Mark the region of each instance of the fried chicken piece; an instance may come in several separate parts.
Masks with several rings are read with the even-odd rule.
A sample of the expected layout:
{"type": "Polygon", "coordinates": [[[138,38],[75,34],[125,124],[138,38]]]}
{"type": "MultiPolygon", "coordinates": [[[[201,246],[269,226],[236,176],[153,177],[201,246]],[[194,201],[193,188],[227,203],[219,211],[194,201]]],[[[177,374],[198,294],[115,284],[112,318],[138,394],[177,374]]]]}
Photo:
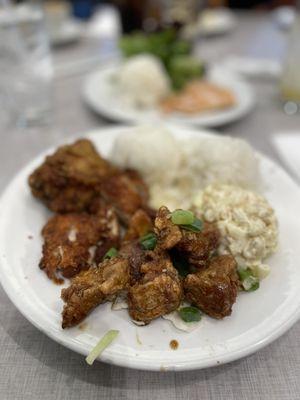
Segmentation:
{"type": "Polygon", "coordinates": [[[123,171],[116,167],[100,156],[91,142],[85,139],[81,139],[70,145],[63,146],[57,149],[55,153],[47,157],[43,164],[32,173],[29,178],[29,183],[33,195],[43,201],[52,211],[60,213],[89,211],[99,199],[103,199],[109,204],[113,206],[124,223],[127,223],[136,210],[140,208],[146,208],[148,199],[148,188],[138,173],[132,170],[127,170],[123,171]]]}
{"type": "Polygon", "coordinates": [[[121,257],[117,257],[106,260],[97,267],[91,267],[87,270],[82,272],[71,280],[71,284],[68,288],[62,289],[61,296],[65,303],[62,314],[62,328],[68,328],[76,325],[82,321],[95,307],[116,295],[128,287],[129,281],[129,272],[128,261],[121,257]]]}
{"type": "Polygon", "coordinates": [[[223,318],[231,314],[232,310],[232,305],[235,303],[238,292],[238,286],[239,282],[236,270],[237,266],[235,259],[230,255],[216,256],[211,260],[209,267],[194,274],[190,274],[185,278],[184,285],[185,296],[188,301],[195,305],[204,312],[210,316],[219,319],[223,318]]]}
{"type": "Polygon", "coordinates": [[[154,227],[153,222],[151,218],[145,210],[139,209],[134,213],[129,222],[128,228],[125,235],[123,239],[125,241],[130,241],[141,238],[143,236],[148,233],[153,231],[154,227]]]}
{"type": "Polygon", "coordinates": [[[124,172],[113,175],[104,180],[101,185],[101,191],[100,193],[104,200],[113,206],[122,222],[126,225],[129,223],[130,219],[137,209],[147,208],[148,196],[148,192],[146,187],[139,175],[136,172],[134,179],[131,178],[132,174],[124,172]],[[139,184],[137,182],[139,176],[139,184]]]}
{"type": "Polygon", "coordinates": [[[119,245],[120,229],[115,213],[112,208],[105,206],[95,215],[90,215],[85,213],[77,214],[69,214],[57,215],[51,218],[46,224],[42,230],[42,234],[44,238],[43,251],[43,255],[39,265],[47,274],[49,278],[60,284],[63,280],[59,275],[69,278],[77,274],[83,269],[87,269],[93,260],[93,250],[97,249],[98,253],[105,253],[110,247],[119,245]]]}
{"type": "Polygon", "coordinates": [[[171,213],[167,207],[162,206],[158,211],[156,216],[154,226],[155,224],[155,233],[157,234],[158,240],[159,245],[162,249],[167,250],[172,248],[179,243],[182,238],[182,232],[179,226],[172,223],[171,218],[171,213]]]}
{"type": "Polygon", "coordinates": [[[32,173],[29,178],[29,182],[33,195],[43,201],[52,211],[60,213],[75,212],[86,211],[88,207],[95,197],[99,197],[99,185],[105,177],[116,172],[116,169],[107,161],[100,157],[94,146],[89,140],[81,139],[70,145],[66,145],[57,149],[54,154],[47,156],[43,164],[32,173]]]}
{"type": "Polygon", "coordinates": [[[175,310],[179,307],[183,295],[181,282],[176,270],[173,266],[167,253],[163,252],[148,251],[144,261],[140,267],[141,279],[131,287],[128,292],[128,298],[129,314],[133,320],[147,323],[156,318],[175,310]]]}
{"type": "Polygon", "coordinates": [[[159,246],[164,249],[170,249],[175,248],[177,252],[183,256],[192,267],[201,268],[205,266],[212,252],[217,249],[219,243],[220,235],[217,226],[213,224],[205,223],[202,232],[193,232],[182,228],[178,225],[173,224],[171,220],[171,212],[165,207],[161,207],[158,212],[155,221],[155,231],[158,237],[159,246]]]}

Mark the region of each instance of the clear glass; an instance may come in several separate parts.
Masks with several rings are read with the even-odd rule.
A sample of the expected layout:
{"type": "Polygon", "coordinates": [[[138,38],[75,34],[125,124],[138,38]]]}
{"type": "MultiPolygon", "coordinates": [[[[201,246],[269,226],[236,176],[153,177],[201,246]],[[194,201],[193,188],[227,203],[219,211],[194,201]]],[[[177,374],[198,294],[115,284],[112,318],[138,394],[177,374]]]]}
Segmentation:
{"type": "Polygon", "coordinates": [[[1,97],[5,112],[10,112],[20,125],[30,125],[48,121],[50,117],[50,113],[52,106],[52,85],[53,71],[48,38],[45,28],[44,17],[42,9],[37,3],[26,2],[19,6],[12,6],[8,1],[2,0],[0,10],[0,89],[1,97]]]}
{"type": "Polygon", "coordinates": [[[280,88],[281,90],[281,96],[284,101],[289,101],[293,102],[300,103],[300,40],[299,42],[300,34],[300,16],[298,11],[296,16],[294,24],[290,35],[287,55],[282,75],[280,88]]]}

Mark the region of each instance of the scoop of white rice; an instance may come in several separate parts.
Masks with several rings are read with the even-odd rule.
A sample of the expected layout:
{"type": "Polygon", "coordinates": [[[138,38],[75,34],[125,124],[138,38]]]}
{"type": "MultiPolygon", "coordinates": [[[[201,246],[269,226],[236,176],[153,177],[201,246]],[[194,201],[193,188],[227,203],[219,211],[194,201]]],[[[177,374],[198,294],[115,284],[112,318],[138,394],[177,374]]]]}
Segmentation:
{"type": "Polygon", "coordinates": [[[151,55],[143,54],[131,58],[124,62],[120,70],[118,79],[119,87],[121,94],[127,103],[137,107],[146,108],[153,107],[169,93],[171,87],[169,78],[165,70],[163,65],[159,59],[151,55]]]}
{"type": "Polygon", "coordinates": [[[194,179],[194,184],[201,188],[213,183],[220,183],[233,184],[245,188],[257,188],[259,179],[258,161],[252,148],[247,142],[241,139],[223,136],[213,136],[193,139],[189,141],[183,141],[183,150],[188,161],[188,167],[194,179]]]}
{"type": "Polygon", "coordinates": [[[175,178],[178,172],[179,167],[182,161],[182,153],[179,144],[172,134],[166,129],[159,127],[157,128],[145,125],[135,128],[128,132],[119,136],[114,144],[111,156],[112,161],[117,165],[123,168],[125,167],[135,169],[139,171],[147,183],[151,186],[158,183],[162,186],[169,186],[175,178]]]}
{"type": "Polygon", "coordinates": [[[183,140],[176,139],[166,128],[145,126],[138,128],[134,128],[116,139],[112,153],[112,161],[121,167],[133,168],[139,171],[149,186],[150,190],[150,203],[155,209],[165,204],[172,210],[176,208],[190,208],[196,193],[210,184],[215,183],[232,184],[244,188],[254,189],[259,186],[260,176],[257,159],[251,146],[241,139],[217,136],[199,137],[194,136],[183,140]]]}

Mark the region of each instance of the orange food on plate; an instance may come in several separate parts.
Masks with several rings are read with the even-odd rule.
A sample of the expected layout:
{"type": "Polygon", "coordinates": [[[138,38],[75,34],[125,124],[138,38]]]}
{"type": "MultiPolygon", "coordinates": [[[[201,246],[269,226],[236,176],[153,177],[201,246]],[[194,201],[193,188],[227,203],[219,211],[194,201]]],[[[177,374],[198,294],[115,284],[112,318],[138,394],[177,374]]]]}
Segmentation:
{"type": "Polygon", "coordinates": [[[193,81],[185,86],[183,90],[178,93],[166,97],[161,103],[161,109],[166,113],[179,112],[188,114],[192,114],[230,107],[236,104],[236,100],[234,94],[229,90],[212,83],[205,81],[193,81]]]}

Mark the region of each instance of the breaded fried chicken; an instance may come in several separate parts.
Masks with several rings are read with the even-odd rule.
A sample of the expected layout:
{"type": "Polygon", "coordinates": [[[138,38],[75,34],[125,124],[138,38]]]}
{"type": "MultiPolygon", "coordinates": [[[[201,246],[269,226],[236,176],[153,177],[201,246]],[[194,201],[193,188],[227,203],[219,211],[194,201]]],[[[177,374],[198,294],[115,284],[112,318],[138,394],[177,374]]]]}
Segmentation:
{"type": "Polygon", "coordinates": [[[232,306],[236,300],[238,292],[238,284],[239,282],[236,270],[237,266],[235,259],[229,255],[224,255],[222,256],[214,257],[211,261],[207,269],[202,270],[194,274],[190,274],[185,278],[184,285],[185,296],[188,301],[195,305],[208,315],[215,318],[220,319],[231,314],[232,306]]]}
{"type": "Polygon", "coordinates": [[[198,232],[192,232],[172,223],[171,218],[171,214],[167,207],[161,207],[158,211],[155,221],[155,231],[158,237],[158,244],[161,248],[169,250],[173,248],[184,257],[191,266],[196,268],[200,268],[204,267],[213,251],[218,248],[220,235],[217,226],[213,224],[205,223],[202,231],[198,232]]]}
{"type": "Polygon", "coordinates": [[[29,177],[29,182],[33,195],[44,202],[52,211],[59,213],[81,212],[85,211],[89,212],[91,208],[99,199],[103,199],[109,204],[113,206],[121,219],[126,224],[137,209],[147,207],[148,195],[148,189],[144,182],[136,171],[123,171],[114,166],[100,156],[91,142],[85,139],[81,139],[70,145],[63,146],[57,149],[55,153],[47,157],[43,164],[36,169],[29,177]]]}
{"type": "Polygon", "coordinates": [[[147,251],[140,267],[140,271],[141,277],[138,282],[131,286],[128,292],[128,298],[129,314],[133,320],[147,323],[156,318],[175,310],[179,307],[183,295],[181,282],[176,269],[173,266],[167,253],[165,252],[147,251]]]}
{"type": "Polygon", "coordinates": [[[43,201],[52,211],[61,213],[86,211],[94,198],[98,196],[97,187],[107,175],[113,174],[115,170],[111,164],[99,156],[94,146],[89,140],[81,139],[70,145],[66,145],[57,149],[54,154],[47,156],[43,164],[32,173],[29,178],[29,182],[33,195],[43,201]]]}
{"type": "Polygon", "coordinates": [[[105,206],[96,214],[90,215],[85,213],[77,214],[69,214],[57,215],[53,217],[47,222],[42,231],[42,235],[44,239],[43,254],[40,264],[40,268],[46,272],[49,278],[58,283],[63,281],[61,276],[69,278],[75,275],[83,269],[88,268],[93,260],[93,254],[97,248],[98,252],[105,253],[110,247],[118,245],[119,241],[120,231],[118,221],[112,208],[105,206]]]}
{"type": "Polygon", "coordinates": [[[129,283],[129,274],[128,261],[121,257],[116,257],[105,261],[96,267],[91,267],[87,270],[82,272],[71,280],[71,284],[68,288],[62,289],[61,296],[65,303],[62,314],[62,328],[68,328],[76,325],[82,321],[95,307],[116,295],[127,287],[129,283]]]}

